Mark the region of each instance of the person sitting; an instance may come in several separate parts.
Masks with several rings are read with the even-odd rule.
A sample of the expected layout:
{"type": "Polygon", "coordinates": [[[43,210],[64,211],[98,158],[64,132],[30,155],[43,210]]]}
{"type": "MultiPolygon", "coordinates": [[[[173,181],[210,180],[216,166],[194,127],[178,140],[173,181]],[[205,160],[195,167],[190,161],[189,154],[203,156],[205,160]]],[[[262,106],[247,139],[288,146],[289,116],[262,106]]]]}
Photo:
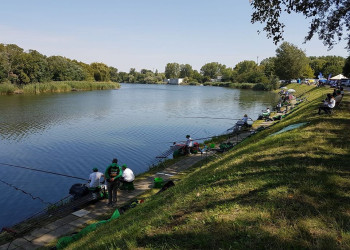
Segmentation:
{"type": "Polygon", "coordinates": [[[266,110],[266,112],[269,116],[270,115],[270,111],[269,106],[266,110]]]}
{"type": "Polygon", "coordinates": [[[98,172],[98,168],[93,168],[93,173],[90,174],[89,179],[89,188],[93,189],[97,189],[100,186],[101,178],[104,177],[104,174],[100,172],[98,172]]]}
{"type": "Polygon", "coordinates": [[[336,94],[337,89],[335,87],[332,94],[335,98],[336,94]]]}
{"type": "Polygon", "coordinates": [[[343,96],[342,97],[341,92],[342,91],[338,90],[337,89],[336,94],[334,98],[336,102],[336,106],[337,104],[338,106],[341,101],[343,96]]]}
{"type": "Polygon", "coordinates": [[[122,167],[123,170],[123,174],[121,180],[122,183],[130,183],[134,181],[135,177],[134,173],[133,172],[129,167],[128,169],[126,164],[123,164],[122,167]]]}
{"type": "Polygon", "coordinates": [[[336,102],[334,98],[331,94],[326,95],[328,96],[329,95],[331,96],[329,100],[325,100],[323,104],[319,107],[318,113],[319,115],[321,114],[321,110],[323,110],[326,112],[324,113],[330,114],[332,109],[335,107],[336,102]]]}
{"type": "Polygon", "coordinates": [[[193,146],[193,142],[190,136],[191,135],[188,135],[186,136],[187,140],[185,144],[185,153],[190,154],[191,154],[191,150],[193,146]]]}
{"type": "Polygon", "coordinates": [[[246,126],[247,128],[248,124],[248,116],[246,113],[242,119],[243,123],[244,121],[244,126],[246,126]]]}
{"type": "Polygon", "coordinates": [[[123,164],[122,166],[123,174],[121,180],[121,184],[120,190],[135,190],[133,182],[135,178],[135,176],[133,172],[130,168],[128,168],[126,164],[123,164]]]}

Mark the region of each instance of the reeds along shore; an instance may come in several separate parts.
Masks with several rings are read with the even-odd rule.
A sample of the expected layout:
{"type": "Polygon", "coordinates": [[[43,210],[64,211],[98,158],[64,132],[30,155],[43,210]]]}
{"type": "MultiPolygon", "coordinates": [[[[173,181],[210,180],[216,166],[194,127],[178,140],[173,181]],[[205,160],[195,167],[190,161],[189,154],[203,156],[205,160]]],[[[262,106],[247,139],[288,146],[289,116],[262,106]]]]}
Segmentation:
{"type": "Polygon", "coordinates": [[[6,83],[0,84],[0,95],[21,94],[30,94],[51,93],[68,92],[72,91],[83,90],[98,90],[111,89],[115,89],[120,87],[119,83],[109,82],[101,82],[79,81],[64,81],[60,82],[36,83],[20,86],[14,85],[16,84],[6,83]]]}

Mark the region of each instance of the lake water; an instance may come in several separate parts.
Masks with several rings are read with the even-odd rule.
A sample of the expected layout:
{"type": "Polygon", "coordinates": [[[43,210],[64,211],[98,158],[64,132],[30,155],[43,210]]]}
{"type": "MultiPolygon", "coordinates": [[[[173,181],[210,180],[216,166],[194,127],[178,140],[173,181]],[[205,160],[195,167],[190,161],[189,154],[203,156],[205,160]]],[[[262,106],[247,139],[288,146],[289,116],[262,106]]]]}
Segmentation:
{"type": "MultiPolygon", "coordinates": [[[[11,164],[55,172],[87,179],[93,167],[97,167],[102,173],[113,158],[117,157],[121,164],[126,164],[137,174],[147,171],[150,165],[156,162],[155,158],[170,147],[172,142],[185,140],[185,135],[190,134],[193,139],[221,134],[234,125],[235,121],[226,119],[194,118],[188,117],[242,118],[245,113],[256,120],[261,110],[276,104],[278,96],[273,93],[215,87],[127,84],[122,84],[119,90],[94,91],[30,96],[24,95],[0,96],[0,163],[11,164]]],[[[0,228],[19,222],[46,207],[46,202],[54,203],[67,195],[72,184],[83,182],[75,179],[6,166],[0,164],[0,208],[0,228]],[[41,198],[34,200],[30,195],[41,198]],[[14,188],[20,188],[28,194],[14,188]]]]}

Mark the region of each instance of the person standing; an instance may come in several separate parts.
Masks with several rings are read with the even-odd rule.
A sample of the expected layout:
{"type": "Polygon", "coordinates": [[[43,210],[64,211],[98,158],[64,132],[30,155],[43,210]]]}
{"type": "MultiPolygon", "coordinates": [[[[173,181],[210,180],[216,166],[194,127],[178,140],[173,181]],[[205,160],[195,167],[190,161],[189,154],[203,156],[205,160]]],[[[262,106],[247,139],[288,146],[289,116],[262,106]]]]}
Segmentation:
{"type": "Polygon", "coordinates": [[[120,180],[123,174],[122,168],[117,164],[119,159],[115,158],[112,160],[112,164],[111,164],[106,168],[105,173],[105,178],[107,182],[108,198],[108,205],[111,205],[116,204],[117,200],[117,190],[120,184],[120,180]]]}
{"type": "Polygon", "coordinates": [[[89,188],[98,188],[100,185],[100,181],[103,176],[104,178],[104,174],[100,172],[98,172],[98,168],[93,168],[93,173],[90,174],[89,179],[90,183],[89,184],[89,188]]]}
{"type": "Polygon", "coordinates": [[[193,146],[193,142],[190,136],[191,135],[188,135],[186,136],[187,140],[185,146],[185,151],[187,154],[191,154],[191,149],[193,146]]]}
{"type": "Polygon", "coordinates": [[[280,113],[281,112],[281,108],[282,106],[281,102],[278,102],[277,106],[276,107],[277,112],[280,113]]]}

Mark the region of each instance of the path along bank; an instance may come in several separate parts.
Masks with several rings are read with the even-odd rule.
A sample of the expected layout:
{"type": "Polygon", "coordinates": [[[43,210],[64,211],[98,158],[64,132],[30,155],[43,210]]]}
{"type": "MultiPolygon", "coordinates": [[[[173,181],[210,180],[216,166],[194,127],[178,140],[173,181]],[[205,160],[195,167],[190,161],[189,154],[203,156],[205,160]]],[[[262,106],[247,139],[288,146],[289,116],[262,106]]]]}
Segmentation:
{"type": "MultiPolygon", "coordinates": [[[[175,186],[159,195],[152,195],[143,203],[128,211],[119,218],[104,225],[68,247],[72,249],[143,248],[250,248],[350,248],[349,192],[350,188],[349,167],[344,163],[349,162],[349,138],[346,134],[350,119],[349,106],[349,96],[344,96],[341,109],[330,115],[317,115],[317,108],[320,101],[331,90],[324,88],[310,90],[300,89],[301,93],[305,93],[307,100],[285,118],[272,126],[248,138],[226,153],[211,158],[207,163],[196,165],[182,173],[181,179],[175,186]],[[302,122],[308,122],[299,128],[278,134],[272,135],[285,127],[302,122]]],[[[298,91],[298,86],[292,87],[298,91]]]]}

